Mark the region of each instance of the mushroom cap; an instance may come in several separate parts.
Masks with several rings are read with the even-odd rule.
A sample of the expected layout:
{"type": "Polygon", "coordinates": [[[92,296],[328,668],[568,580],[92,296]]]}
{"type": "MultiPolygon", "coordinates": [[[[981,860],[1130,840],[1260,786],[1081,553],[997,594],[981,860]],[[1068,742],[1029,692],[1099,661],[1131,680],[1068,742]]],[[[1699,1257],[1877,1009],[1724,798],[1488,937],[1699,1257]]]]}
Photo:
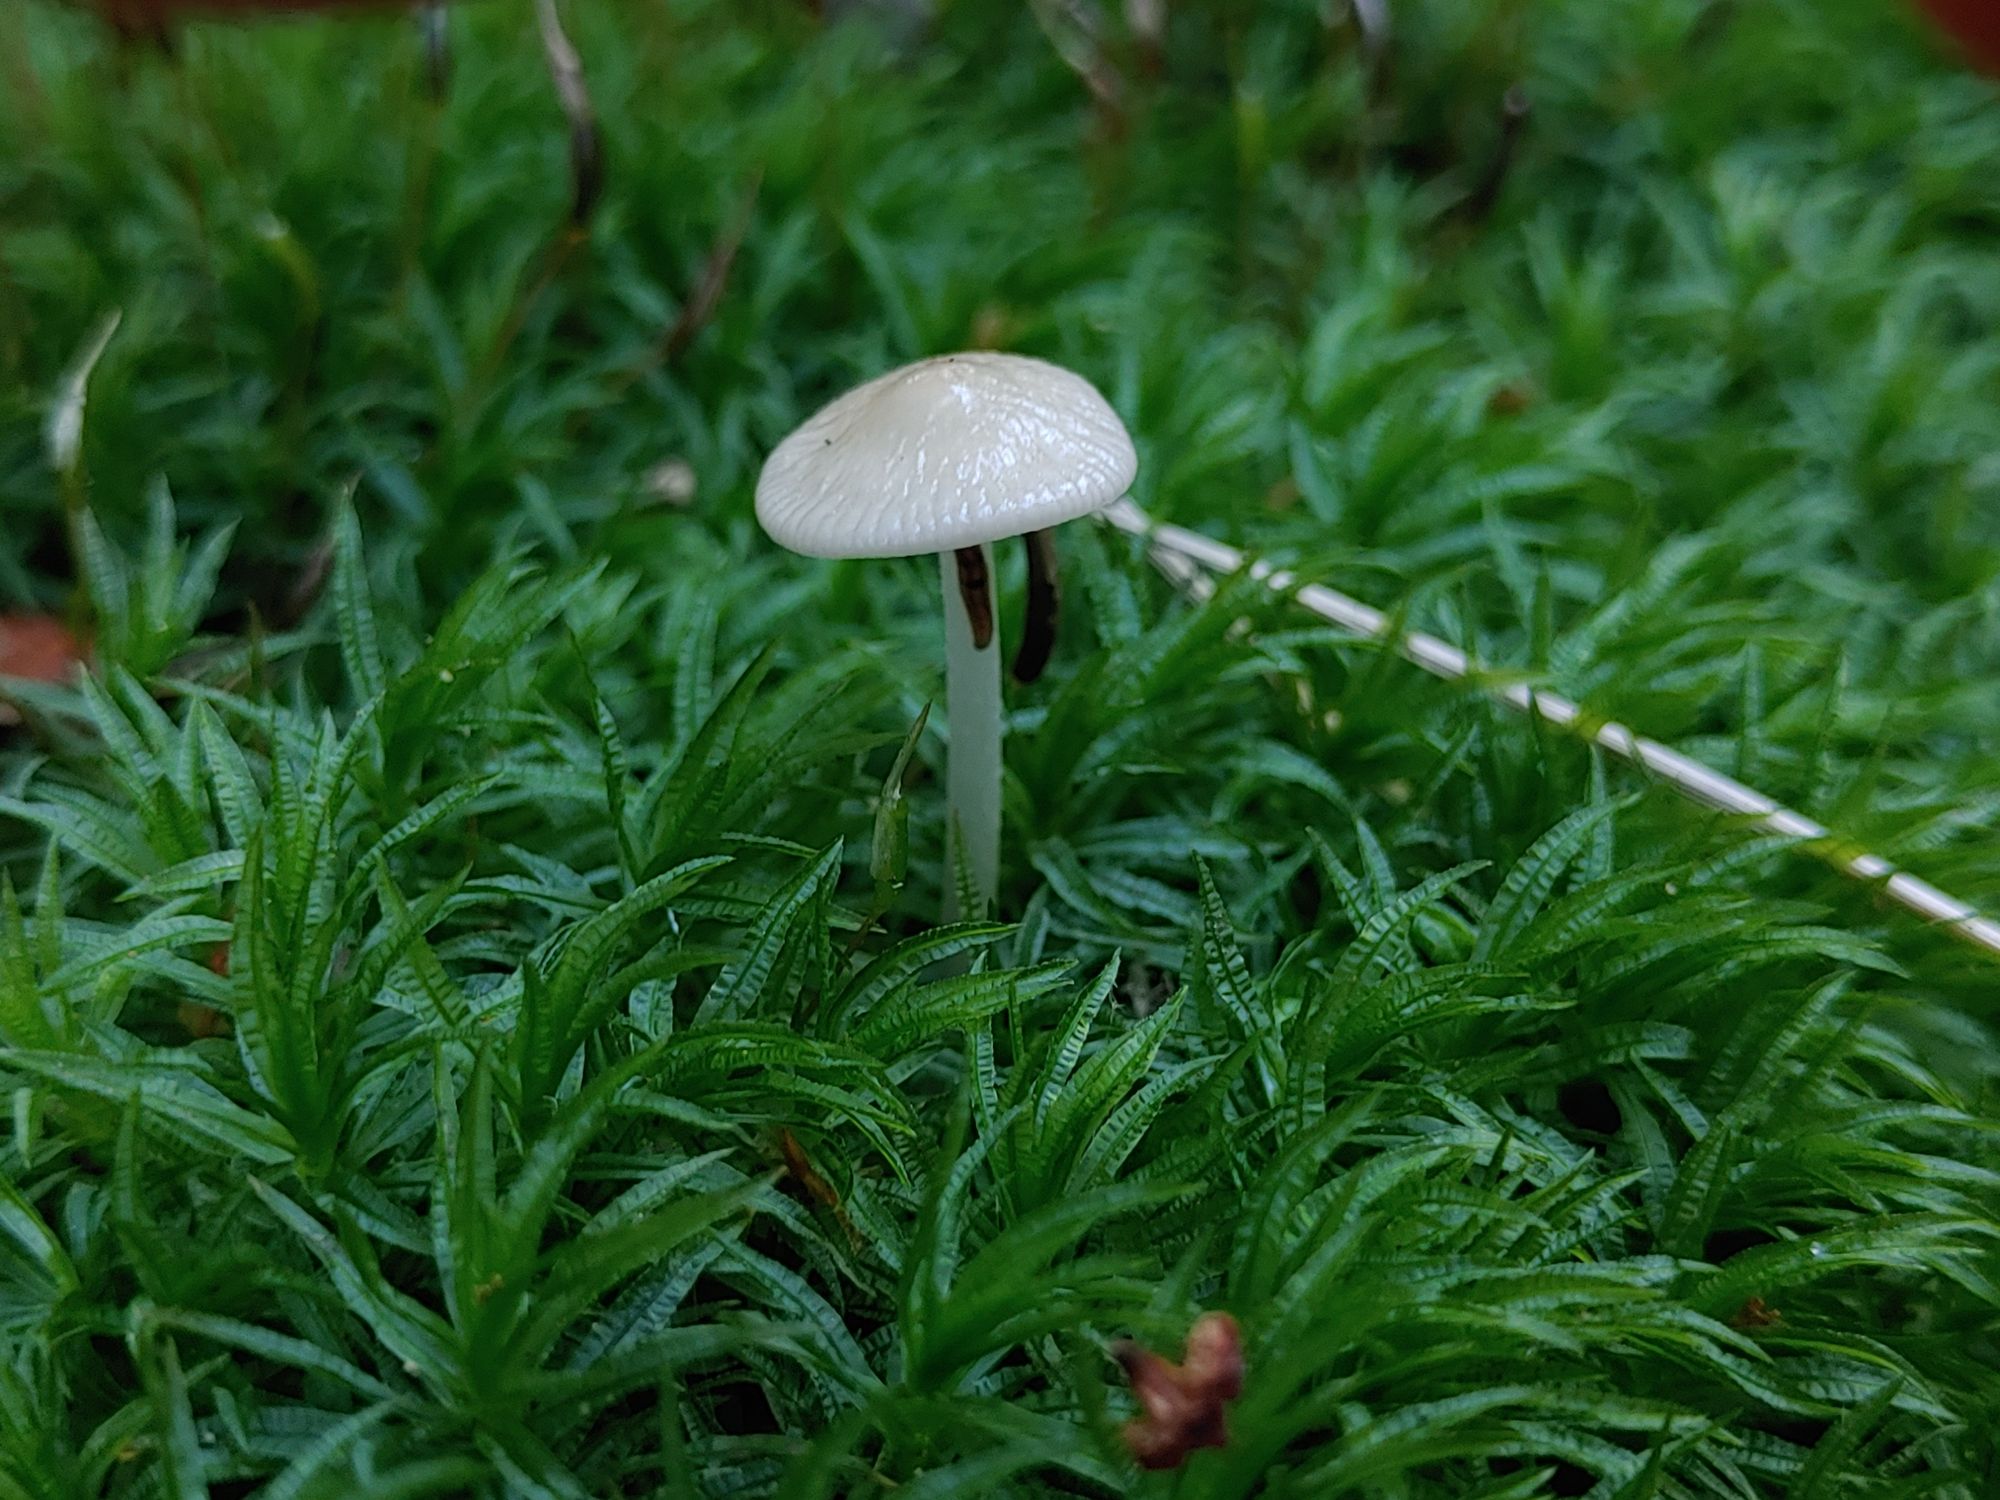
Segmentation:
{"type": "Polygon", "coordinates": [[[910,556],[951,550],[1043,529],[1101,509],[1124,495],[1137,469],[1135,449],[1117,414],[1089,382],[1068,370],[1028,356],[970,351],[934,357],[889,372],[834,399],[783,440],[766,461],[757,484],[755,506],[760,524],[774,540],[796,553],[831,558],[910,556]]]}

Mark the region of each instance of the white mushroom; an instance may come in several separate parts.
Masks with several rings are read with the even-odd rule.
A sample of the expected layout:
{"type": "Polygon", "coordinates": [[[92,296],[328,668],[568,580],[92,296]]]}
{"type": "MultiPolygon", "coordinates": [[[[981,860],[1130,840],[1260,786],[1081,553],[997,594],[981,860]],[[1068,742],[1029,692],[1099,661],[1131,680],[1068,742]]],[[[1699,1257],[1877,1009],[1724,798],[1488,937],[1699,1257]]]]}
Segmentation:
{"type": "Polygon", "coordinates": [[[1031,677],[1045,655],[1054,596],[1051,551],[1035,533],[1101,509],[1123,496],[1137,470],[1133,444],[1114,410],[1086,380],[1051,363],[1016,355],[975,352],[933,357],[890,372],[839,397],[805,422],[772,452],[757,482],[756,513],[767,534],[791,551],[830,559],[939,555],[947,642],[947,708],[951,736],[948,796],[954,835],[947,864],[947,892],[960,857],[977,891],[989,904],[997,891],[1001,784],[1001,699],[990,543],[1014,536],[1030,536],[1032,620],[1017,671],[1031,677]]]}

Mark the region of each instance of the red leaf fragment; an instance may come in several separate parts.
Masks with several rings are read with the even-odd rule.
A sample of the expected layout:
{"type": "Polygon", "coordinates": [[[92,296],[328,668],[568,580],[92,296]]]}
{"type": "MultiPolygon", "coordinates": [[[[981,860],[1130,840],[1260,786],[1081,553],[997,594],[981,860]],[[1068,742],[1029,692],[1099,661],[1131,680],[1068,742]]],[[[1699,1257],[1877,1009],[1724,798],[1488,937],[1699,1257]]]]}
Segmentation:
{"type": "Polygon", "coordinates": [[[1227,1312],[1209,1312],[1196,1319],[1187,1336],[1182,1363],[1177,1365],[1129,1340],[1114,1346],[1113,1352],[1124,1368],[1142,1411],[1121,1430],[1126,1443],[1140,1467],[1156,1471],[1178,1467],[1197,1448],[1225,1446],[1228,1440],[1224,1406],[1241,1393],[1244,1367],[1239,1326],[1227,1312]]]}
{"type": "MultiPolygon", "coordinates": [[[[51,616],[35,614],[0,614],[0,676],[58,684],[69,680],[86,655],[86,646],[65,625],[51,616]]],[[[20,722],[17,714],[5,701],[0,701],[0,725],[20,722]]]]}
{"type": "Polygon", "coordinates": [[[1736,1314],[1729,1320],[1732,1327],[1742,1330],[1747,1330],[1771,1326],[1782,1321],[1782,1314],[1770,1305],[1760,1296],[1753,1295],[1748,1297],[1736,1314]]]}
{"type": "Polygon", "coordinates": [[[233,1031],[228,1017],[215,1008],[196,1001],[184,1000],[177,1005],[177,1020],[192,1040],[200,1040],[228,1036],[233,1031]]]}
{"type": "Polygon", "coordinates": [[[21,614],[0,614],[0,675],[49,682],[66,682],[75,665],[84,658],[84,648],[73,633],[57,619],[44,615],[21,614]]]}
{"type": "Polygon", "coordinates": [[[1989,74],[2000,76],[2000,4],[1993,0],[1917,0],[1920,6],[1940,28],[1950,33],[1975,65],[1989,74]]]}

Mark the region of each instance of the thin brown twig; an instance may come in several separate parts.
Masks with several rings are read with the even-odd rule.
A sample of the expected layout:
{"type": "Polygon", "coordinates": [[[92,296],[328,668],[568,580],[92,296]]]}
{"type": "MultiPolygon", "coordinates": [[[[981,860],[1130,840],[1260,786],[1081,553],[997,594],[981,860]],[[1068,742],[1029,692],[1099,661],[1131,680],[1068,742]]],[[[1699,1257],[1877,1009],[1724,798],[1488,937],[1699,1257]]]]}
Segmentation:
{"type": "Polygon", "coordinates": [[[1391,17],[1387,0],[1352,0],[1351,8],[1356,26],[1362,37],[1364,48],[1372,61],[1380,59],[1388,49],[1391,32],[1391,17]]]}
{"type": "Polygon", "coordinates": [[[1139,71],[1149,79],[1158,79],[1165,71],[1168,0],[1124,0],[1125,23],[1132,40],[1139,71]]]}
{"type": "Polygon", "coordinates": [[[570,132],[570,157],[573,191],[570,222],[580,228],[588,224],[602,189],[603,162],[598,126],[579,55],[564,30],[555,0],[535,0],[540,34],[551,77],[570,132]]]}
{"type": "Polygon", "coordinates": [[[442,0],[431,0],[419,7],[416,17],[423,46],[427,98],[434,104],[444,101],[448,90],[452,62],[446,11],[442,0]]]}
{"type": "Polygon", "coordinates": [[[573,223],[561,227],[554,238],[536,253],[537,264],[532,280],[516,298],[498,334],[476,366],[473,378],[467,383],[468,399],[483,399],[499,375],[507,354],[525,326],[530,312],[555,282],[579,244],[587,238],[585,231],[573,223]]]}
{"type": "Polygon", "coordinates": [[[1099,27],[1076,0],[1030,0],[1030,11],[1062,63],[1083,83],[1095,106],[1105,137],[1116,141],[1124,137],[1130,122],[1122,79],[1107,53],[1099,27]]]}
{"type": "Polygon", "coordinates": [[[1518,152],[1520,140],[1532,109],[1532,101],[1525,88],[1517,83],[1506,91],[1501,104],[1499,134],[1497,144],[1462,206],[1463,216],[1475,223],[1482,222],[1491,215],[1518,152]]]}
{"type": "Polygon", "coordinates": [[[725,295],[736,260],[751,226],[762,183],[762,168],[755,169],[732,215],[711,246],[702,267],[671,326],[615,380],[614,390],[620,393],[663,364],[672,365],[682,358],[705,327],[711,322],[725,295]]]}
{"type": "Polygon", "coordinates": [[[762,183],[762,168],[755,169],[730,219],[704,261],[703,268],[675,320],[661,341],[660,358],[666,363],[675,364],[711,320],[719,306],[752,220],[762,183]]]}

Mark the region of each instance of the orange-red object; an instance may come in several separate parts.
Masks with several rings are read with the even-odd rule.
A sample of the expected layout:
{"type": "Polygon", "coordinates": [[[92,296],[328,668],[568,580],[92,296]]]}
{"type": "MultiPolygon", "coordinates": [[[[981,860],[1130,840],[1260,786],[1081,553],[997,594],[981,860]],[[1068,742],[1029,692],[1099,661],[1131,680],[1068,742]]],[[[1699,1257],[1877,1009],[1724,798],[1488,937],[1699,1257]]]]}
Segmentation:
{"type": "MultiPolygon", "coordinates": [[[[67,682],[87,653],[87,647],[61,622],[47,615],[19,614],[0,614],[0,676],[54,683],[67,682]]],[[[9,703],[0,700],[0,727],[20,723],[20,715],[9,703]]]]}
{"type": "Polygon", "coordinates": [[[2000,77],[2000,0],[1917,0],[1920,7],[1943,29],[1953,36],[1976,65],[1989,74],[2000,77]]]}
{"type": "Polygon", "coordinates": [[[49,682],[66,682],[77,663],[83,659],[84,647],[74,634],[58,620],[44,615],[0,614],[0,675],[49,682]]]}
{"type": "Polygon", "coordinates": [[[1141,1405],[1141,1414],[1125,1425],[1122,1436],[1141,1467],[1154,1470],[1177,1468],[1193,1449],[1224,1446],[1228,1439],[1224,1407],[1241,1393],[1244,1369],[1239,1327],[1227,1312],[1208,1312],[1196,1319],[1188,1332],[1182,1364],[1177,1365],[1136,1344],[1126,1341],[1113,1348],[1141,1405]]]}
{"type": "Polygon", "coordinates": [[[1731,1326],[1744,1330],[1768,1327],[1783,1321],[1782,1314],[1770,1305],[1760,1296],[1753,1295],[1748,1297],[1740,1309],[1730,1320],[1731,1326]]]}

